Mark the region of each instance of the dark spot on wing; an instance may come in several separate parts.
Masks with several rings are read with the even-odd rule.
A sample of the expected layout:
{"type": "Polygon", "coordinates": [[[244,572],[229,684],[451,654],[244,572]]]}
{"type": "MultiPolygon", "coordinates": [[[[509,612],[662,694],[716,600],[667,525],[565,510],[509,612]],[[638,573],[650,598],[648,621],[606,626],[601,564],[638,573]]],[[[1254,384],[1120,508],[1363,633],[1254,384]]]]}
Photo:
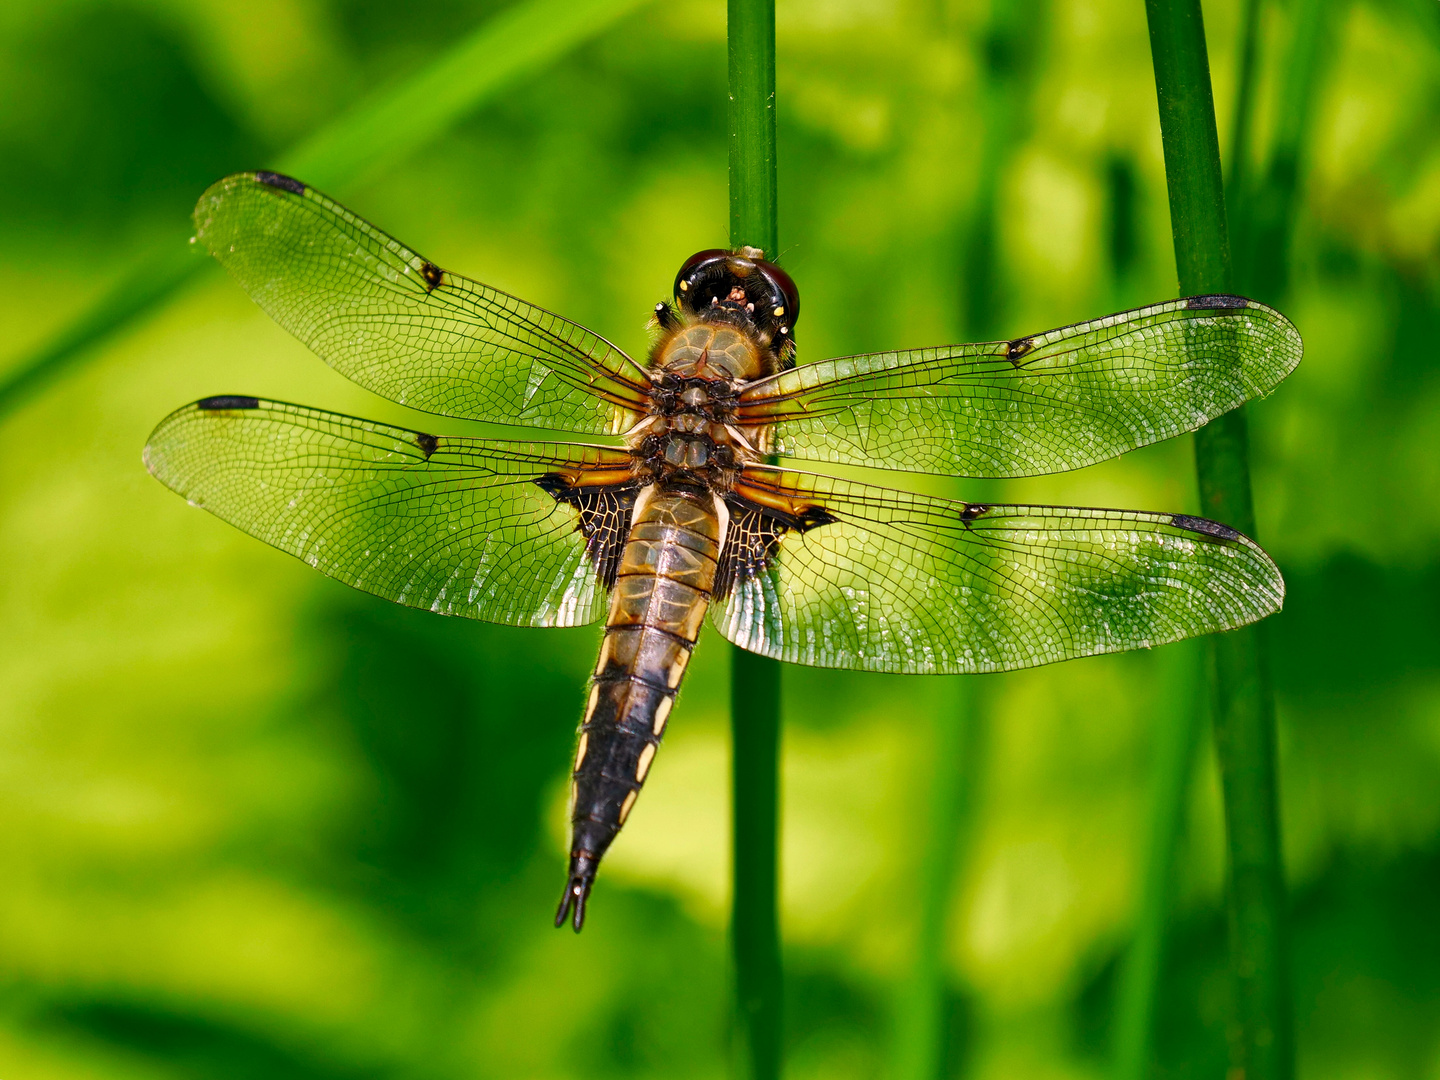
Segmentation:
{"type": "Polygon", "coordinates": [[[1246,298],[1228,294],[1209,294],[1187,298],[1185,303],[1186,309],[1242,309],[1248,307],[1250,302],[1246,298]]]}
{"type": "Polygon", "coordinates": [[[303,196],[306,192],[306,185],[300,181],[282,174],[266,171],[257,171],[254,176],[259,183],[285,190],[303,196]]]}
{"type": "Polygon", "coordinates": [[[1006,353],[1008,359],[1014,362],[1024,357],[1036,347],[1033,338],[1022,338],[1009,342],[1006,353]]]}
{"type": "Polygon", "coordinates": [[[984,504],[967,504],[961,514],[961,520],[968,523],[974,521],[988,512],[992,508],[988,505],[984,504]]]}
{"type": "Polygon", "coordinates": [[[439,443],[438,437],[425,433],[415,433],[415,441],[427,460],[431,457],[438,447],[439,443]]]}
{"type": "Polygon", "coordinates": [[[1172,516],[1171,524],[1176,527],[1209,538],[1227,541],[1239,540],[1241,535],[1238,531],[1226,525],[1202,518],[1181,514],[1172,516]]]}
{"type": "Polygon", "coordinates": [[[427,291],[432,291],[441,285],[443,280],[443,269],[425,259],[422,263],[421,272],[427,286],[427,291]]]}
{"type": "Polygon", "coordinates": [[[793,516],[733,495],[726,500],[730,513],[730,523],[717,568],[714,597],[722,600],[731,593],[737,580],[747,580],[760,574],[775,557],[782,537],[788,532],[802,533],[839,521],[837,517],[819,505],[806,506],[793,516]]]}
{"type": "Polygon", "coordinates": [[[259,400],[254,397],[227,395],[221,395],[202,399],[195,404],[197,408],[208,411],[225,410],[241,410],[258,408],[259,400]]]}
{"type": "Polygon", "coordinates": [[[629,532],[634,505],[640,489],[639,483],[592,485],[576,485],[560,474],[550,473],[537,478],[534,483],[558,502],[574,508],[578,513],[576,528],[586,540],[586,553],[604,586],[609,590],[614,587],[622,554],[629,532]]]}

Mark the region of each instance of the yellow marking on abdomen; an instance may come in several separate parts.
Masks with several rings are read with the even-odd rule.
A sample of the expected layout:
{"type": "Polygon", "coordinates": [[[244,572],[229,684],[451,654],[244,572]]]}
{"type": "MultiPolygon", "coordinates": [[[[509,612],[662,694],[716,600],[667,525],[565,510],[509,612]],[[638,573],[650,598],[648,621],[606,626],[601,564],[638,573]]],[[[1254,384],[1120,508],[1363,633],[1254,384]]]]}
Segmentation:
{"type": "Polygon", "coordinates": [[[661,700],[657,707],[653,724],[653,733],[657,738],[662,735],[674,700],[673,696],[668,696],[661,700]]]}
{"type": "Polygon", "coordinates": [[[655,743],[647,743],[639,755],[636,771],[636,781],[643,783],[655,755],[657,747],[655,743]]]}

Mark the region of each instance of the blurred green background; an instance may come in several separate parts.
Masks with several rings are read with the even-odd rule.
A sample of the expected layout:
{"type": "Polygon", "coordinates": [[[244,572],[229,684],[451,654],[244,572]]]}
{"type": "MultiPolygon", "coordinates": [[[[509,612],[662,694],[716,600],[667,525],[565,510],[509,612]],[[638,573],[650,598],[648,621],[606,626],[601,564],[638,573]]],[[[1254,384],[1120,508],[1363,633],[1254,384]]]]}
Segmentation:
{"type": "MultiPolygon", "coordinates": [[[[0,1073],[4,1080],[715,1077],[727,1074],[728,645],[708,630],[646,793],[606,862],[583,936],[550,928],[563,871],[565,776],[598,630],[531,631],[444,620],[355,594],[184,504],[144,474],[138,453],[156,420],[206,393],[254,393],[437,430],[465,431],[365,395],[307,354],[211,265],[184,292],[0,417],[0,1073]]],[[[1440,1078],[1440,32],[1435,0],[1265,0],[1250,170],[1256,186],[1240,285],[1285,309],[1306,337],[1302,368],[1252,413],[1260,538],[1286,573],[1287,609],[1267,624],[1274,647],[1301,1076],[1318,1080],[1440,1078]]],[[[792,1077],[893,1076],[897,1006],[914,963],[918,883],[939,719],[973,710],[947,950],[947,1076],[1097,1078],[1109,1070],[1113,1001],[1141,881],[1156,734],[1178,714],[1161,649],[970,681],[785,670],[783,914],[792,1077]]],[[[1175,294],[1174,271],[1143,3],[1120,0],[779,0],[780,255],[804,292],[800,358],[1021,334],[1175,294]]],[[[221,174],[267,164],[368,93],[405,78],[506,5],[475,0],[5,0],[0,12],[0,372],[12,371],[155,244],[184,245],[194,198],[221,174]]],[[[633,351],[685,255],[727,241],[724,4],[677,0],[645,6],[511,87],[419,154],[332,194],[436,261],[567,314],[633,351]]],[[[1159,1010],[1158,1076],[1218,1078],[1226,1067],[1223,836],[1208,735],[1196,755],[1159,1010]]],[[[984,485],[985,497],[1193,511],[1190,441],[1176,440],[1073,475],[984,485]]],[[[1239,30],[1237,0],[1205,6],[1222,146],[1229,148],[1239,30]]],[[[891,475],[883,482],[963,496],[982,485],[891,475]]]]}

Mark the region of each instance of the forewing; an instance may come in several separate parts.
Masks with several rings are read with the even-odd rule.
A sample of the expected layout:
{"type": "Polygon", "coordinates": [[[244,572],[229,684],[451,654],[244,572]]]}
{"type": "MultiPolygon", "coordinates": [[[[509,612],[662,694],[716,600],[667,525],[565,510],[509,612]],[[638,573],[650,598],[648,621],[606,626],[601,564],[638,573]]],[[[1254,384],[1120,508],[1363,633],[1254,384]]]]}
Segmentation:
{"type": "Polygon", "coordinates": [[[195,210],[197,236],[268,314],[344,375],[372,391],[413,408],[449,416],[596,434],[618,434],[633,423],[632,412],[643,409],[648,381],[636,363],[605,340],[582,327],[507,294],[442,269],[311,188],[287,177],[262,172],[231,175],[206,190],[195,210]]]}
{"type": "Polygon", "coordinates": [[[1232,296],[1203,296],[1154,305],[1012,341],[855,356],[802,365],[752,385],[740,395],[739,422],[772,426],[767,447],[777,453],[832,463],[986,477],[1035,475],[1076,469],[1193,429],[1277,385],[1300,361],[1303,345],[1293,325],[1278,312],[1254,301],[1232,296]]]}
{"type": "Polygon", "coordinates": [[[723,636],[748,650],[793,663],[898,673],[964,673],[1006,670],[1162,643],[1248,624],[1280,608],[1284,589],[1278,570],[1258,545],[1227,526],[1183,515],[1065,507],[965,504],[790,471],[747,469],[737,490],[712,618],[723,636]]]}
{"type": "Polygon", "coordinates": [[[609,448],[571,444],[513,443],[441,437],[293,405],[241,397],[205,399],[172,413],[153,432],[144,452],[146,466],[163,484],[229,523],[348,585],[409,606],[512,625],[569,626],[591,622],[605,614],[606,566],[618,556],[635,497],[627,453],[609,448]]]}

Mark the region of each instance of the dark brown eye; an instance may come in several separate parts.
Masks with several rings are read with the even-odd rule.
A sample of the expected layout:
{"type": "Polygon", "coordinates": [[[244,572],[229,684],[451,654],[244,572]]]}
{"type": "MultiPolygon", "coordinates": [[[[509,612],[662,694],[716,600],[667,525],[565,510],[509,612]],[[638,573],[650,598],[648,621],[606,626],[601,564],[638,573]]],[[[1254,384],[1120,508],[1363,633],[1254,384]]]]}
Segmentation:
{"type": "Polygon", "coordinates": [[[775,264],[757,259],[756,266],[779,294],[785,298],[784,311],[771,314],[786,325],[793,327],[798,318],[799,310],[798,288],[788,273],[775,264]]]}
{"type": "Polygon", "coordinates": [[[730,257],[731,253],[723,249],[706,249],[689,257],[682,266],[676,276],[674,287],[674,296],[683,304],[696,289],[698,284],[712,277],[717,264],[721,264],[730,257]]]}
{"type": "Polygon", "coordinates": [[[745,248],[738,252],[721,249],[708,249],[694,254],[684,263],[676,277],[674,295],[679,306],[693,316],[716,308],[743,307],[757,326],[773,336],[789,334],[798,316],[798,290],[788,273],[776,265],[759,258],[757,249],[745,248]]]}

